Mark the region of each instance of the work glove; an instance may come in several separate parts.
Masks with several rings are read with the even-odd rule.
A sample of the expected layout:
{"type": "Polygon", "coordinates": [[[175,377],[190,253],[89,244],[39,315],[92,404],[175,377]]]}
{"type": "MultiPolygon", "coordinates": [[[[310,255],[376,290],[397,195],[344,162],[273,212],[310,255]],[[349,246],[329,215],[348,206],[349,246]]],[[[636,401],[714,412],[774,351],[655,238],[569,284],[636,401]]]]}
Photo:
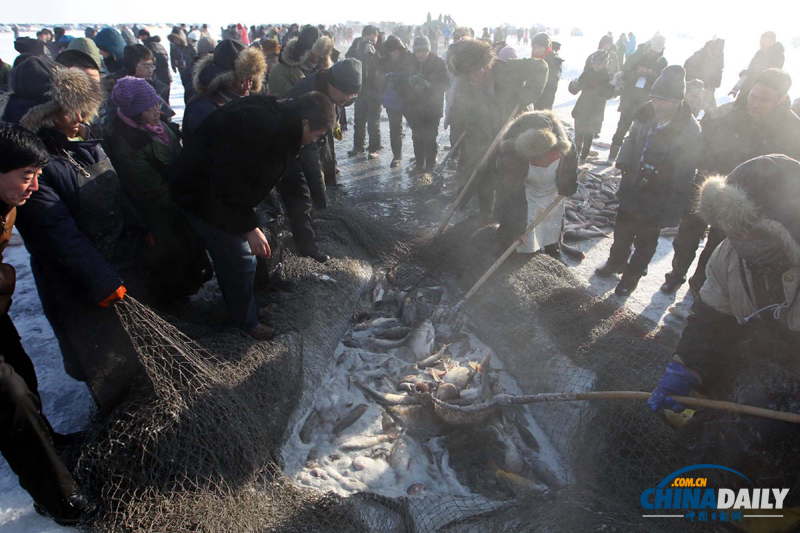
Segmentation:
{"type": "Polygon", "coordinates": [[[664,375],[658,383],[656,388],[647,402],[648,406],[654,413],[661,409],[669,409],[677,413],[682,412],[686,407],[671,398],[667,397],[672,395],[681,396],[688,396],[691,392],[700,382],[687,368],[676,362],[671,362],[667,367],[664,375]]]}
{"type": "Polygon", "coordinates": [[[333,135],[336,140],[341,141],[343,138],[343,133],[341,128],[339,124],[338,123],[333,131],[333,135]]]}
{"type": "Polygon", "coordinates": [[[364,47],[364,55],[367,56],[375,55],[376,51],[375,47],[371,43],[367,43],[364,47]]]}
{"type": "Polygon", "coordinates": [[[120,287],[115,290],[112,294],[98,304],[103,307],[109,307],[114,303],[123,299],[127,291],[125,287],[121,285],[120,287]]]}

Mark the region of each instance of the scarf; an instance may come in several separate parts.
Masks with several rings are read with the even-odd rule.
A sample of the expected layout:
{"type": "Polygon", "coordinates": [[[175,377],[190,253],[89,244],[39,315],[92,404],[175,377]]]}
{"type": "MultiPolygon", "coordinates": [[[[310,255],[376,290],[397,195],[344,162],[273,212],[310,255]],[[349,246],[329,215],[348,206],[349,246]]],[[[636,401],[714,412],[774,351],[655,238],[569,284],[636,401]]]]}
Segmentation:
{"type": "Polygon", "coordinates": [[[543,167],[547,167],[555,161],[561,158],[562,154],[555,148],[554,148],[542,155],[537,157],[530,160],[530,164],[533,166],[543,167]]]}
{"type": "Polygon", "coordinates": [[[544,54],[540,55],[536,55],[532,53],[531,57],[534,58],[544,59],[546,57],[552,52],[552,47],[548,47],[544,54]]]}
{"type": "Polygon", "coordinates": [[[117,115],[124,123],[133,128],[141,130],[146,132],[153,138],[170,148],[172,148],[169,135],[161,121],[157,126],[146,124],[138,124],[126,116],[118,109],[117,111],[117,115]]]}

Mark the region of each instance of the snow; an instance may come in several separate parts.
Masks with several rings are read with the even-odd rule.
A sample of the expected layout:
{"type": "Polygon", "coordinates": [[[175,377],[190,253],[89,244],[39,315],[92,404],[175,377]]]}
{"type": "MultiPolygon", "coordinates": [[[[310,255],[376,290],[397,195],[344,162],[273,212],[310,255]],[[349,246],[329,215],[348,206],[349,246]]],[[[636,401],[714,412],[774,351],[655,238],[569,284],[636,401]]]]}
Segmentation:
{"type": "MultiPolygon", "coordinates": [[[[344,413],[348,402],[366,402],[360,391],[346,391],[341,373],[332,372],[324,386],[330,395],[317,394],[318,406],[326,411],[328,419],[315,434],[317,440],[307,444],[301,444],[296,433],[284,451],[288,474],[302,484],[347,493],[366,488],[390,495],[403,495],[411,484],[421,482],[432,492],[463,494],[466,489],[456,480],[446,454],[442,456],[441,471],[432,473],[417,461],[399,484],[387,460],[341,455],[337,461],[328,457],[338,449],[328,438],[332,420],[344,413]],[[327,478],[313,476],[302,467],[313,445],[319,446],[319,472],[327,478]]],[[[36,367],[45,414],[58,431],[69,432],[85,427],[92,413],[93,403],[85,386],[65,375],[59,349],[51,329],[43,315],[30,270],[28,253],[22,247],[8,247],[4,260],[17,268],[17,287],[11,313],[24,345],[36,367]]],[[[685,285],[672,297],[658,292],[664,274],[670,269],[671,239],[661,237],[647,277],[642,279],[637,290],[623,301],[612,294],[617,280],[597,278],[592,272],[607,260],[611,239],[602,239],[582,242],[581,247],[588,257],[580,264],[568,259],[574,271],[591,291],[605,298],[616,299],[619,305],[661,324],[680,330],[685,322],[666,311],[675,304],[685,310],[692,302],[685,285]]],[[[16,477],[4,461],[0,461],[0,529],[5,533],[72,531],[36,514],[33,510],[30,497],[19,486],[16,477]]],[[[554,110],[561,119],[572,123],[570,113],[577,99],[566,90],[569,80],[580,75],[585,59],[595,48],[603,32],[585,31],[586,37],[579,38],[562,35],[554,38],[562,43],[561,55],[565,61],[554,110]]],[[[717,102],[721,104],[731,100],[726,94],[736,81],[739,70],[745,68],[756,49],[760,29],[754,28],[751,35],[728,34],[721,28],[718,36],[726,39],[726,65],[722,86],[717,92],[717,102]]],[[[385,149],[372,164],[372,172],[351,176],[341,175],[343,185],[379,175],[378,185],[384,191],[400,191],[410,185],[389,171],[390,151],[385,149]]],[[[681,64],[713,36],[711,32],[692,39],[683,39],[667,32],[666,55],[671,64],[681,64]]],[[[372,404],[362,418],[343,433],[343,437],[378,434],[381,428],[376,406],[372,404]]],[[[608,143],[616,127],[618,99],[607,104],[606,116],[599,140],[608,143]]],[[[789,44],[789,35],[779,35],[779,39],[787,45],[787,69],[796,80],[800,79],[800,56],[789,44]]],[[[0,36],[0,57],[10,64],[16,56],[12,34],[3,32],[0,36]]],[[[183,88],[174,74],[170,101],[180,121],[183,113],[183,88]]],[[[352,143],[352,127],[338,146],[341,155],[352,143]]],[[[443,453],[436,438],[427,443],[433,454],[443,453]]],[[[530,47],[519,47],[519,57],[530,57],[530,47]]],[[[538,427],[528,413],[528,427],[533,431],[538,427]]],[[[638,42],[643,42],[651,36],[636,33],[638,42]]],[[[410,149],[412,135],[408,131],[405,144],[410,149]]],[[[168,30],[159,28],[158,32],[165,41],[168,30]]],[[[514,384],[505,381],[504,385],[511,392],[514,384]]],[[[607,150],[597,149],[602,159],[607,150]]],[[[70,35],[83,36],[77,30],[70,35]]]]}

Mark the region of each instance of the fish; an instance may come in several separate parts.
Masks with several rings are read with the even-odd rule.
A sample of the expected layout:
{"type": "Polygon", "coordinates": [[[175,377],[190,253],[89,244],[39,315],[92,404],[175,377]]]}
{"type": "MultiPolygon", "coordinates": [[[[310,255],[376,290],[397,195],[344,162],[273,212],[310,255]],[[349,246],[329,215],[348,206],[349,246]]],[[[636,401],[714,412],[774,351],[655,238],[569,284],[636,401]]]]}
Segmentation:
{"type": "Polygon", "coordinates": [[[667,237],[672,237],[677,236],[678,232],[678,228],[662,228],[660,232],[660,236],[667,237]]]}
{"type": "Polygon", "coordinates": [[[451,345],[449,344],[443,344],[439,351],[435,352],[434,354],[429,357],[417,362],[417,367],[421,369],[436,365],[444,356],[448,347],[451,345]]]}
{"type": "Polygon", "coordinates": [[[412,330],[408,327],[404,326],[396,326],[381,331],[374,334],[373,338],[379,339],[394,340],[399,340],[406,339],[412,330]]]}
{"type": "Polygon", "coordinates": [[[560,248],[562,252],[569,256],[582,261],[586,257],[585,253],[578,248],[570,246],[562,242],[560,248]]]}
{"type": "Polygon", "coordinates": [[[352,382],[367,396],[371,398],[380,404],[385,406],[396,405],[412,405],[419,404],[419,398],[413,395],[407,394],[403,394],[383,393],[376,391],[365,385],[355,378],[351,378],[352,382]]]}
{"type": "Polygon", "coordinates": [[[518,415],[514,417],[514,425],[522,440],[525,445],[532,450],[538,452],[540,449],[538,442],[531,432],[528,429],[525,424],[524,419],[518,415]]]}
{"type": "Polygon", "coordinates": [[[315,408],[311,413],[306,419],[303,425],[300,430],[299,435],[300,440],[305,444],[309,444],[311,436],[313,432],[319,425],[321,421],[321,418],[318,411],[315,408]]]}
{"type": "Polygon", "coordinates": [[[391,298],[392,290],[392,286],[384,276],[381,279],[377,281],[374,288],[372,292],[372,299],[373,303],[382,301],[387,298],[391,298]]]}
{"type": "Polygon", "coordinates": [[[377,329],[386,329],[402,325],[400,321],[396,318],[386,318],[380,317],[357,324],[353,328],[354,331],[365,331],[377,329]]]}
{"type": "Polygon", "coordinates": [[[388,350],[401,347],[405,345],[408,341],[408,337],[402,339],[396,340],[381,339],[372,337],[369,337],[367,343],[370,347],[376,349],[384,349],[388,350]]]}
{"type": "Polygon", "coordinates": [[[491,364],[491,353],[488,353],[484,358],[481,364],[481,396],[484,402],[491,400],[492,396],[490,380],[491,364]]]}
{"type": "Polygon", "coordinates": [[[417,322],[418,314],[416,306],[413,300],[409,297],[403,301],[403,307],[401,313],[401,319],[402,323],[411,326],[417,322]]]}
{"type": "Polygon", "coordinates": [[[408,471],[412,457],[412,452],[406,435],[401,435],[395,442],[390,452],[389,459],[389,463],[396,472],[408,471]]]}
{"type": "Polygon", "coordinates": [[[426,486],[421,483],[415,483],[408,487],[407,494],[410,496],[421,494],[426,491],[426,486]]]}
{"type": "Polygon", "coordinates": [[[566,239],[575,240],[580,240],[591,239],[599,237],[612,238],[604,232],[598,230],[596,231],[585,229],[581,229],[579,230],[569,230],[564,232],[562,236],[566,239]]]}
{"type": "Polygon", "coordinates": [[[441,378],[443,383],[449,383],[454,385],[459,391],[465,389],[475,375],[475,371],[471,368],[458,366],[452,368],[441,378]]]}
{"type": "Polygon", "coordinates": [[[495,479],[502,485],[507,487],[514,492],[536,492],[543,493],[549,490],[547,486],[519,475],[508,472],[501,469],[490,458],[490,465],[494,470],[495,479]]]}
{"type": "Polygon", "coordinates": [[[443,401],[447,401],[457,399],[460,395],[460,391],[458,387],[452,383],[442,383],[437,390],[437,398],[443,401]]]}
{"type": "Polygon", "coordinates": [[[407,363],[413,363],[416,361],[416,357],[413,351],[407,346],[399,346],[394,352],[394,356],[403,361],[407,363]]]}
{"type": "Polygon", "coordinates": [[[334,426],[332,430],[332,433],[337,436],[343,431],[348,428],[361,418],[368,408],[368,404],[359,404],[342,417],[334,426]]]}
{"type": "Polygon", "coordinates": [[[433,351],[436,334],[433,324],[430,320],[425,320],[409,334],[406,345],[414,352],[417,362],[430,357],[433,351]]]}
{"type": "Polygon", "coordinates": [[[365,450],[393,440],[392,436],[388,434],[377,434],[379,435],[357,436],[342,440],[337,439],[333,441],[333,444],[339,447],[343,451],[347,452],[365,450]]]}

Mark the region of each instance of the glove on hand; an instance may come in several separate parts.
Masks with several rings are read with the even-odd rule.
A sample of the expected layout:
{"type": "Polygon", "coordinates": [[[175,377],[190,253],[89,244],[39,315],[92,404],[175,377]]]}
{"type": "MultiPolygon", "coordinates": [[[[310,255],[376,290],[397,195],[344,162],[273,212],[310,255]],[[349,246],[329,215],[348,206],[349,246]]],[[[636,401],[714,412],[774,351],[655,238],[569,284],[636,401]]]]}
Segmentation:
{"type": "Polygon", "coordinates": [[[112,294],[98,304],[103,307],[109,307],[111,304],[122,300],[126,294],[127,290],[123,285],[118,288],[112,294]]]}
{"type": "Polygon", "coordinates": [[[647,404],[654,413],[661,409],[669,409],[677,413],[682,412],[686,407],[669,397],[671,395],[684,396],[688,396],[691,392],[700,382],[687,368],[676,362],[671,362],[667,367],[664,375],[657,385],[651,396],[647,401],[647,404]]]}

